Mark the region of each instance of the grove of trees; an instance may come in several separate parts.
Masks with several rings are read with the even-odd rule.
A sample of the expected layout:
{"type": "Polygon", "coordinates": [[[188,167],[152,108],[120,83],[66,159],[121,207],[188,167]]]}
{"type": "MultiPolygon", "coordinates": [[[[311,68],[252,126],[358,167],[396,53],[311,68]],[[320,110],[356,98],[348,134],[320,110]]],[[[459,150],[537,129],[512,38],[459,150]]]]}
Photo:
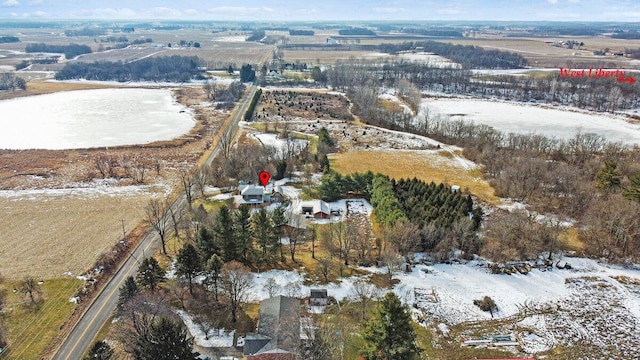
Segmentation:
{"type": "Polygon", "coordinates": [[[154,57],[144,58],[134,62],[114,62],[102,61],[90,63],[79,62],[69,63],[62,69],[56,73],[56,80],[82,79],[104,81],[118,81],[122,82],[131,81],[157,81],[188,82],[201,71],[199,69],[202,65],[201,59],[195,56],[182,56],[174,55],[169,57],[154,57]]]}
{"type": "Polygon", "coordinates": [[[92,52],[91,48],[86,45],[71,44],[67,45],[49,45],[42,43],[35,43],[33,44],[28,44],[25,49],[26,53],[59,53],[64,54],[67,59],[71,59],[79,55],[90,53],[92,52]]]}

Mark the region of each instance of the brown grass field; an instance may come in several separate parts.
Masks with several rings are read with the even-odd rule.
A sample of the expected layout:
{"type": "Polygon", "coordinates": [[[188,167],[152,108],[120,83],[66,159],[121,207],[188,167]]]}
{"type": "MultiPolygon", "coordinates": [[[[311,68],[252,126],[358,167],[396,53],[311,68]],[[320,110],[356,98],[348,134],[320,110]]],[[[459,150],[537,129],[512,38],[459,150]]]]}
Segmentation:
{"type": "Polygon", "coordinates": [[[20,279],[27,275],[46,279],[64,276],[66,272],[78,275],[89,269],[97,257],[108,250],[123,237],[121,219],[125,220],[125,228],[128,232],[142,220],[145,206],[150,195],[143,193],[138,194],[110,196],[106,195],[89,196],[37,196],[32,199],[14,199],[0,198],[1,215],[0,220],[3,224],[0,246],[0,272],[9,279],[20,279]]]}
{"type": "Polygon", "coordinates": [[[494,190],[482,177],[479,169],[467,170],[457,166],[452,162],[448,160],[449,154],[445,154],[421,151],[405,150],[372,150],[368,151],[353,151],[336,154],[330,156],[331,168],[343,174],[371,171],[384,174],[396,179],[416,177],[427,182],[433,181],[437,183],[441,182],[451,185],[458,185],[463,189],[468,188],[470,193],[487,202],[494,204],[500,203],[499,199],[495,194],[494,190]]]}

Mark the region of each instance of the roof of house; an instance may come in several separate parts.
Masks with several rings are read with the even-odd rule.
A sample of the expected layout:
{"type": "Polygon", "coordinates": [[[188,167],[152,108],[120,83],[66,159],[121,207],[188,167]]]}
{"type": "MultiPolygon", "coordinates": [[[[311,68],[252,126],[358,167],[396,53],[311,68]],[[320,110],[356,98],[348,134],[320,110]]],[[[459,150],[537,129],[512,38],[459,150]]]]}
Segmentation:
{"type": "Polygon", "coordinates": [[[264,195],[264,188],[260,186],[261,187],[250,185],[245,187],[241,190],[241,195],[244,196],[260,196],[264,195]]]}
{"type": "Polygon", "coordinates": [[[326,214],[330,214],[330,208],[329,204],[324,201],[320,200],[312,200],[308,201],[304,201],[301,203],[301,207],[304,208],[312,208],[313,212],[313,214],[316,214],[321,212],[326,214]]]}
{"type": "Polygon", "coordinates": [[[327,297],[327,289],[310,289],[310,297],[327,297]]]}
{"type": "Polygon", "coordinates": [[[259,322],[258,323],[258,333],[273,339],[255,354],[257,354],[276,349],[281,349],[289,351],[295,351],[299,348],[300,334],[300,303],[297,298],[282,296],[278,296],[266,299],[261,302],[259,322]]]}

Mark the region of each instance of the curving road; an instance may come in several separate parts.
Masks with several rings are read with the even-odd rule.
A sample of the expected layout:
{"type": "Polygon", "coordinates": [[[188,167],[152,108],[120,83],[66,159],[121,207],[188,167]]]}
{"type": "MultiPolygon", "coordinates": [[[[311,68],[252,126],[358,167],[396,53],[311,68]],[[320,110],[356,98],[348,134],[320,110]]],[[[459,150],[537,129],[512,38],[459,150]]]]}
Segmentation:
{"type": "MultiPolygon", "coordinates": [[[[108,320],[116,307],[119,294],[119,289],[128,276],[135,276],[139,265],[145,257],[151,254],[159,245],[159,237],[155,231],[152,231],[145,236],[119,270],[95,297],[93,302],[82,315],[53,357],[56,360],[79,360],[93,343],[96,336],[102,327],[108,320]]],[[[255,86],[251,86],[232,114],[232,119],[223,130],[232,136],[258,88],[255,86]]],[[[185,195],[183,192],[171,206],[174,209],[186,208],[187,204],[185,195]]],[[[205,162],[208,165],[220,152],[220,144],[219,141],[205,162]]],[[[170,216],[166,212],[164,216],[170,216]]]]}

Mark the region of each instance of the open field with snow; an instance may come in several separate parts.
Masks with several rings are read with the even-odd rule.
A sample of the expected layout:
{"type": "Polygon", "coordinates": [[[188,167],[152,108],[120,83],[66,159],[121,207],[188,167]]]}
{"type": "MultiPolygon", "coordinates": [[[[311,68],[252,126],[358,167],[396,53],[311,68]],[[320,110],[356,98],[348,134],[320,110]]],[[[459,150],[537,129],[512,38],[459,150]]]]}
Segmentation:
{"type": "Polygon", "coordinates": [[[471,99],[429,98],[423,101],[422,106],[427,108],[431,117],[437,114],[451,116],[452,119],[460,119],[488,125],[505,132],[526,133],[536,133],[551,137],[567,139],[575,135],[577,130],[594,133],[604,136],[607,140],[616,142],[621,141],[627,144],[640,144],[640,125],[628,123],[620,116],[590,113],[578,110],[554,108],[501,101],[471,99]]]}
{"type": "Polygon", "coordinates": [[[0,111],[3,115],[0,125],[0,149],[68,149],[143,144],[163,140],[170,140],[189,132],[195,123],[187,108],[174,102],[170,90],[128,89],[104,89],[58,93],[0,101],[0,111]]]}

